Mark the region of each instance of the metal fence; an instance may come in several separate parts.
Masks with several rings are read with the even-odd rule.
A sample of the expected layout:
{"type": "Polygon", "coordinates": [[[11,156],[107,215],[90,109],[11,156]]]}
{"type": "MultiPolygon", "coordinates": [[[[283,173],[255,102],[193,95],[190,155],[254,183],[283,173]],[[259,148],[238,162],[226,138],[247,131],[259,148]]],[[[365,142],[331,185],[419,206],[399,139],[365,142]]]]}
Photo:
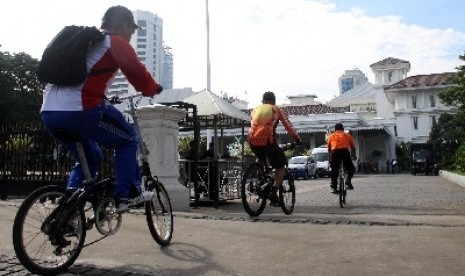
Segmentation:
{"type": "MultiPolygon", "coordinates": [[[[8,196],[12,195],[19,196],[25,196],[37,188],[41,186],[52,184],[65,185],[71,169],[75,161],[66,149],[60,146],[55,139],[45,132],[41,124],[24,124],[20,125],[6,125],[0,126],[0,196],[3,200],[8,196]]],[[[113,151],[102,149],[104,155],[102,165],[99,171],[99,175],[106,175],[113,174],[113,151]]]]}

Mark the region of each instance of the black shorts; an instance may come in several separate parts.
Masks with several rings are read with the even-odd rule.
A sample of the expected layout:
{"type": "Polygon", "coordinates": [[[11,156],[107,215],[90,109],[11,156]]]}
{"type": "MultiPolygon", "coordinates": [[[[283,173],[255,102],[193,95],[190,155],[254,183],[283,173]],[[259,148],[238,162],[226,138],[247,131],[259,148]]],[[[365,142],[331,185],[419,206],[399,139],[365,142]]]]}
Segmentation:
{"type": "Polygon", "coordinates": [[[279,147],[279,145],[275,143],[276,144],[272,144],[265,146],[252,146],[251,144],[251,148],[254,153],[262,162],[268,158],[270,166],[273,168],[282,168],[286,166],[287,164],[287,160],[284,153],[283,149],[279,147]]]}

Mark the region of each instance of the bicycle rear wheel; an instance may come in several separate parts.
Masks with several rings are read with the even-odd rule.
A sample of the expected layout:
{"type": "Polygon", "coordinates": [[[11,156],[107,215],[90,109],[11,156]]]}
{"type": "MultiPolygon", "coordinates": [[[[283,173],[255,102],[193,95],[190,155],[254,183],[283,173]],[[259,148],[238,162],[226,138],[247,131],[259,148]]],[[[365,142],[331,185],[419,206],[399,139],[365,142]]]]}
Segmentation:
{"type": "Polygon", "coordinates": [[[169,196],[165,188],[161,182],[154,180],[154,185],[153,190],[156,194],[153,199],[145,203],[146,215],[148,226],[151,234],[154,239],[159,245],[164,246],[168,245],[172,239],[173,229],[173,215],[172,208],[169,196]]]}
{"type": "Polygon", "coordinates": [[[83,210],[76,210],[76,214],[67,222],[61,228],[57,225],[61,223],[58,218],[66,207],[63,208],[64,201],[71,195],[70,191],[61,186],[46,186],[35,191],[26,198],[21,205],[16,215],[13,226],[13,244],[16,255],[22,265],[32,273],[44,275],[57,274],[64,271],[73,264],[79,255],[83,247],[86,234],[86,230],[85,215],[83,210]]]}
{"type": "Polygon", "coordinates": [[[264,196],[263,186],[266,184],[265,179],[265,174],[262,167],[259,163],[253,163],[248,166],[242,179],[241,186],[241,197],[243,206],[246,212],[251,216],[259,216],[263,211],[265,207],[266,202],[266,198],[264,196]]]}
{"type": "MultiPolygon", "coordinates": [[[[346,189],[345,180],[344,171],[340,169],[338,181],[338,187],[339,203],[341,208],[344,208],[344,203],[345,205],[346,199],[345,201],[347,191],[346,189]]],[[[342,167],[342,164],[341,165],[342,167]]]]}
{"type": "Polygon", "coordinates": [[[286,215],[288,215],[292,213],[294,209],[295,203],[295,193],[296,195],[293,175],[286,169],[286,173],[282,184],[279,190],[279,194],[280,204],[283,211],[286,215]]]}

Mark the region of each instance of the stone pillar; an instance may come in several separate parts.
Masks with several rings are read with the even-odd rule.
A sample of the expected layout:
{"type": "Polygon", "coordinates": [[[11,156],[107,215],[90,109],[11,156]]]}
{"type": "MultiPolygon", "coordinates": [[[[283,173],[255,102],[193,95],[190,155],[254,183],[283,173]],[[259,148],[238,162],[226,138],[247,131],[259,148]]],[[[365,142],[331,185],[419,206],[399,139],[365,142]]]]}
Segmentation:
{"type": "Polygon", "coordinates": [[[139,107],[137,109],[142,138],[145,143],[148,150],[148,159],[152,174],[157,177],[163,183],[169,194],[174,211],[185,211],[189,209],[189,190],[179,182],[178,143],[179,129],[178,122],[187,112],[181,109],[157,104],[147,106],[139,107]]]}

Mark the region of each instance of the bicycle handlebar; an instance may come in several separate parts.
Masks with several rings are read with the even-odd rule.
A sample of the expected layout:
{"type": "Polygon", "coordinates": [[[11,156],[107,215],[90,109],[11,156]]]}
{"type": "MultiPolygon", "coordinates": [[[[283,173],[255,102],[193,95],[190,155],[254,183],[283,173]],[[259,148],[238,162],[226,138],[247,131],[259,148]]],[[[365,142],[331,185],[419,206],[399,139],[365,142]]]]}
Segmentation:
{"type": "Polygon", "coordinates": [[[142,93],[140,92],[135,92],[137,93],[127,94],[123,96],[113,96],[107,100],[112,104],[118,104],[122,103],[123,100],[130,99],[137,97],[142,96],[142,93]]]}
{"type": "Polygon", "coordinates": [[[284,150],[290,150],[295,148],[296,147],[300,147],[301,144],[299,144],[295,142],[290,142],[292,143],[279,144],[278,146],[284,150]]]}

